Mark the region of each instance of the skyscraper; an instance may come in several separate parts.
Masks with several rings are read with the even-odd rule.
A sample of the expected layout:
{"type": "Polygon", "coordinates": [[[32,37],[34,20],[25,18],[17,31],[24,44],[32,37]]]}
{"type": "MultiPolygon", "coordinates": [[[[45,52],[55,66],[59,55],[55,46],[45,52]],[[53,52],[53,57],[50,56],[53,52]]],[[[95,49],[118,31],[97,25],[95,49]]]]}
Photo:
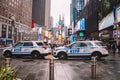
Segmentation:
{"type": "MultiPolygon", "coordinates": [[[[72,0],[71,9],[71,13],[73,16],[74,17],[70,19],[73,19],[71,21],[74,21],[76,24],[77,21],[80,17],[82,11],[85,5],[85,0],[72,0]]],[[[72,23],[73,22],[71,22],[71,23],[72,23]]]]}
{"type": "Polygon", "coordinates": [[[33,12],[32,10],[33,13],[32,17],[36,24],[43,26],[49,27],[50,25],[50,6],[51,0],[33,0],[33,10],[32,8],[33,12]]]}

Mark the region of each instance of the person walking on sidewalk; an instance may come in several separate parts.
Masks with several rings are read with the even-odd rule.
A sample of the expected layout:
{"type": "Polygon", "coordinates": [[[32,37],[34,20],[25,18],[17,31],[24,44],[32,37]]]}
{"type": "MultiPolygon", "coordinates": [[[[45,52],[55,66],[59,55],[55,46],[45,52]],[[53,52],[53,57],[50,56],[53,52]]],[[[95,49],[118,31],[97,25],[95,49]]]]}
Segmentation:
{"type": "Polygon", "coordinates": [[[117,47],[116,42],[113,42],[112,46],[111,44],[112,52],[114,55],[115,55],[117,47]]]}
{"type": "Polygon", "coordinates": [[[118,50],[118,54],[120,55],[120,41],[119,41],[117,46],[118,50]]]}

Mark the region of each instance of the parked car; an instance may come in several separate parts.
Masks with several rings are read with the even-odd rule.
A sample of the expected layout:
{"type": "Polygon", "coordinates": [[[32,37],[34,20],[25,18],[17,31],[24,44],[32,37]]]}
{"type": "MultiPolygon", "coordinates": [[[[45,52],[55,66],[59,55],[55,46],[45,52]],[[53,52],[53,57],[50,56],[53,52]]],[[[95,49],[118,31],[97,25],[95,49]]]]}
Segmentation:
{"type": "Polygon", "coordinates": [[[101,59],[99,58],[107,56],[109,55],[107,48],[104,44],[103,42],[99,41],[77,41],[75,42],[70,44],[62,47],[59,47],[55,48],[53,55],[56,57],[58,57],[60,59],[67,59],[69,57],[93,57],[94,55],[97,59],[101,59]]]}
{"type": "Polygon", "coordinates": [[[15,45],[11,47],[8,47],[4,48],[3,52],[5,53],[3,55],[6,57],[12,57],[14,55],[18,55],[16,56],[23,55],[29,55],[33,57],[33,58],[37,58],[42,57],[46,55],[51,53],[51,48],[43,42],[41,41],[23,41],[19,42],[15,45]]]}

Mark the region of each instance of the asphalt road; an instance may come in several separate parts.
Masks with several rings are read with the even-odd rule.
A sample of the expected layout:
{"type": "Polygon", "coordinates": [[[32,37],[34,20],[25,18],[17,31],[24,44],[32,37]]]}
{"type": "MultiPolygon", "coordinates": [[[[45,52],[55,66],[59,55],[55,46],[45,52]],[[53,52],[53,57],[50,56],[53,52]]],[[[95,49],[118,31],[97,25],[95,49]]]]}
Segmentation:
{"type": "MultiPolygon", "coordinates": [[[[91,79],[91,61],[90,59],[76,58],[78,59],[74,58],[71,58],[67,60],[61,60],[55,59],[54,62],[54,80],[92,80],[94,79],[91,79]]],[[[49,64],[50,60],[48,59],[39,59],[23,58],[12,58],[11,65],[11,66],[16,68],[17,70],[17,77],[21,78],[23,80],[50,80],[49,77],[49,64]]],[[[118,55],[110,55],[110,56],[103,59],[101,61],[97,61],[96,66],[96,78],[95,80],[120,80],[120,56],[118,55]]]]}
{"type": "MultiPolygon", "coordinates": [[[[76,59],[60,60],[56,60],[55,58],[54,63],[54,80],[92,80],[91,77],[91,60],[87,59],[76,59]]],[[[49,60],[35,59],[37,60],[29,59],[13,58],[11,62],[11,66],[16,67],[17,71],[17,76],[23,80],[49,80],[49,60]]],[[[104,59],[101,61],[97,61],[96,70],[96,80],[120,80],[120,60],[114,60],[110,58],[106,58],[108,59],[104,59]]]]}

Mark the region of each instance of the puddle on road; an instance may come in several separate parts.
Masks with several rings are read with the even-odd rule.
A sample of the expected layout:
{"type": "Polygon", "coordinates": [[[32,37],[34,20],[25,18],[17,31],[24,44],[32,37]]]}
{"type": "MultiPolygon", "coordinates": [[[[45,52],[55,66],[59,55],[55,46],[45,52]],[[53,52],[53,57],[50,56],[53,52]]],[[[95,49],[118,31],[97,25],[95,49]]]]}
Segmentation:
{"type": "Polygon", "coordinates": [[[35,80],[35,78],[36,74],[34,73],[30,73],[30,75],[29,73],[25,79],[26,80],[35,80]]]}
{"type": "Polygon", "coordinates": [[[27,60],[23,60],[23,62],[31,62],[35,60],[32,59],[25,59],[27,60]]]}
{"type": "Polygon", "coordinates": [[[104,63],[105,62],[107,66],[108,64],[108,68],[107,72],[111,79],[116,80],[120,80],[120,67],[119,63],[120,65],[120,60],[115,60],[109,59],[111,60],[107,60],[102,63],[104,63]]]}
{"type": "Polygon", "coordinates": [[[38,74],[39,77],[41,77],[45,75],[45,70],[40,70],[38,74]]]}

